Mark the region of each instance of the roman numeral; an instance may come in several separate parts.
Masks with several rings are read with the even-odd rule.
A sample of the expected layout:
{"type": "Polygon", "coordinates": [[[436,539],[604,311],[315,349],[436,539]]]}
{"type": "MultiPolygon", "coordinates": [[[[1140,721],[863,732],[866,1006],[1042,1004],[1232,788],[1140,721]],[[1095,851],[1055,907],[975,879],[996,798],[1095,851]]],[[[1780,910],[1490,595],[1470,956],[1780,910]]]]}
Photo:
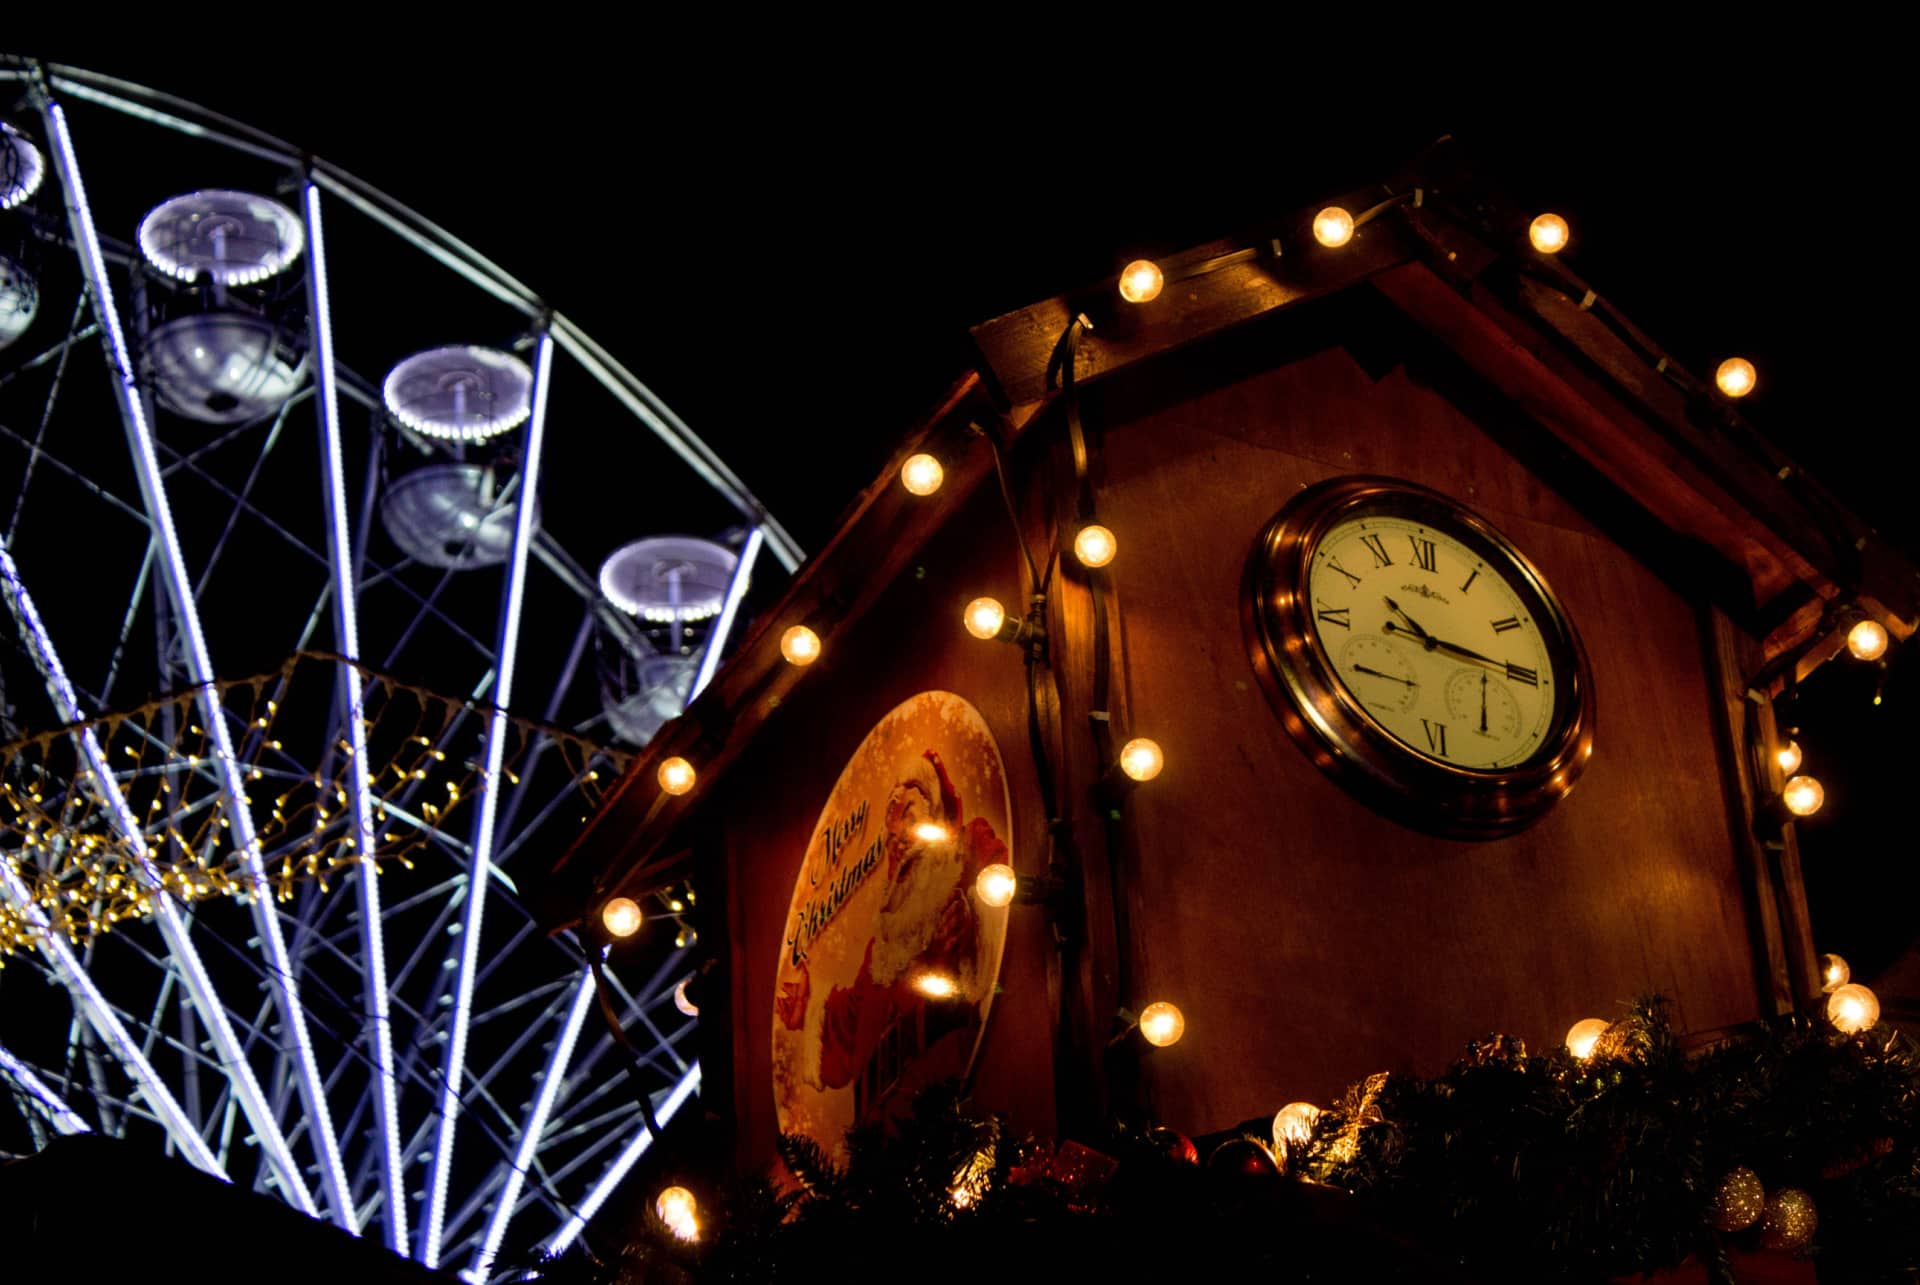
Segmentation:
{"type": "Polygon", "coordinates": [[[1468,591],[1471,585],[1476,578],[1480,569],[1476,567],[1461,587],[1460,591],[1463,595],[1468,591]]]}
{"type": "Polygon", "coordinates": [[[1409,535],[1409,539],[1412,546],[1415,563],[1421,570],[1431,572],[1436,569],[1436,550],[1434,541],[1409,535]]]}
{"type": "Polygon", "coordinates": [[[1361,577],[1352,573],[1343,567],[1336,558],[1328,557],[1327,564],[1330,568],[1345,577],[1352,586],[1358,586],[1361,581],[1361,577]]]}
{"type": "Polygon", "coordinates": [[[1538,687],[1538,673],[1533,669],[1516,665],[1511,662],[1506,662],[1506,674],[1510,680],[1538,687]]]}
{"type": "Polygon", "coordinates": [[[1493,629],[1496,634],[1518,629],[1521,627],[1521,622],[1514,616],[1501,619],[1493,620],[1491,624],[1493,629]]]}
{"type": "Polygon", "coordinates": [[[1333,608],[1316,599],[1318,618],[1346,629],[1351,629],[1350,615],[1351,607],[1333,608]]]}
{"type": "Polygon", "coordinates": [[[1446,736],[1447,726],[1443,723],[1433,723],[1422,717],[1421,721],[1429,744],[1429,750],[1443,757],[1447,756],[1446,736]]]}
{"type": "Polygon", "coordinates": [[[1376,568],[1394,565],[1386,550],[1379,533],[1364,535],[1362,540],[1374,557],[1376,568]]]}

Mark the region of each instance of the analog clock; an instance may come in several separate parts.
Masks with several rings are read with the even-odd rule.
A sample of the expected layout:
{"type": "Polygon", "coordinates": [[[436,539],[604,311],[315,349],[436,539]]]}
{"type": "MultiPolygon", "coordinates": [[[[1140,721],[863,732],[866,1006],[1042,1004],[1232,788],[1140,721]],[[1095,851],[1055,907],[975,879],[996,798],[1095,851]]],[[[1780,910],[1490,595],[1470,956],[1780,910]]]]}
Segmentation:
{"type": "Polygon", "coordinates": [[[1304,490],[1268,523],[1249,562],[1243,606],[1249,648],[1263,687],[1288,727],[1318,763],[1371,803],[1418,828],[1465,837],[1498,835],[1528,824],[1565,794],[1592,752],[1592,681],[1574,626],[1540,575],[1517,548],[1477,515],[1435,491],[1383,477],[1340,478],[1304,490]]]}

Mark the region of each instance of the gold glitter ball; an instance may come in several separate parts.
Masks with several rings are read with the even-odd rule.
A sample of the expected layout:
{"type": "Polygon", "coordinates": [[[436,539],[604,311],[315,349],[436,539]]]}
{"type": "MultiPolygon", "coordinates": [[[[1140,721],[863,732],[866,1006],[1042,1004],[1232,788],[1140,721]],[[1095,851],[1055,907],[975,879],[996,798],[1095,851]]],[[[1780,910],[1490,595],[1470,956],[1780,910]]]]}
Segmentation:
{"type": "Polygon", "coordinates": [[[1750,1168],[1738,1167],[1727,1172],[1716,1190],[1711,1208],[1711,1223],[1716,1230],[1725,1233],[1737,1232],[1750,1226],[1761,1217],[1766,1205],[1765,1191],[1759,1177],[1750,1168]]]}
{"type": "Polygon", "coordinates": [[[1766,1202],[1761,1224],[1761,1239],[1765,1248],[1776,1251],[1792,1251],[1806,1245],[1813,1237],[1817,1224],[1817,1217],[1813,1200],[1806,1192],[1788,1187],[1776,1193],[1766,1202]]]}

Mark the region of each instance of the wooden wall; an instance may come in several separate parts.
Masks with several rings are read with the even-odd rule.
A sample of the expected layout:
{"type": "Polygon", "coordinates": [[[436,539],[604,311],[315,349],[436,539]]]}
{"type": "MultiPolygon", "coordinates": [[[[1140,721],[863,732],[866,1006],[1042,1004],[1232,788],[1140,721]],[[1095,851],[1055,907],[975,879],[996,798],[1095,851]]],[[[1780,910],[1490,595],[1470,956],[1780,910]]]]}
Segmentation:
{"type": "MultiPolygon", "coordinates": [[[[1567,482],[1561,455],[1375,299],[1302,310],[1095,385],[1086,405],[1099,445],[1100,516],[1121,538],[1113,569],[1117,731],[1156,737],[1169,756],[1163,776],[1129,796],[1117,869],[1131,976],[1121,994],[1100,822],[1085,795],[1091,781],[1084,587],[1068,572],[1055,597],[1054,643],[1081,848],[1089,861],[1088,960],[1063,982],[1043,915],[1017,908],[976,1077],[977,1098],[1041,1134],[1079,1105],[1054,1099],[1054,1007],[1064,984],[1086,1036],[1091,1066],[1115,1007],[1171,998],[1189,1017],[1185,1041],[1144,1058],[1139,1081],[1158,1116],[1189,1133],[1216,1130],[1298,1098],[1324,1101],[1374,1069],[1438,1071],[1471,1039],[1498,1029],[1547,1047],[1577,1018],[1606,1015],[1649,988],[1671,996],[1682,1029],[1710,1029],[1754,1017],[1760,1001],[1703,651],[1698,587],[1639,543],[1628,553],[1602,490],[1567,482]],[[1596,753],[1576,791],[1533,829],[1499,841],[1465,842],[1425,837],[1371,812],[1320,773],[1288,736],[1253,678],[1237,614],[1243,564],[1261,527],[1303,485],[1357,471],[1394,475],[1438,489],[1481,511],[1529,554],[1565,602],[1589,650],[1598,702],[1596,753]]],[[[874,610],[829,636],[825,655],[726,775],[714,811],[726,872],[734,1105],[742,1163],[765,1163],[774,1133],[768,1042],[776,953],[807,834],[846,758],[880,716],[914,692],[938,687],[962,694],[988,718],[1009,770],[1017,866],[1037,870],[1045,828],[1027,742],[1024,670],[1014,649],[975,641],[959,625],[962,604],[987,592],[1013,608],[1021,598],[1011,534],[989,483],[953,509],[948,523],[874,610]]],[[[1022,454],[1058,477],[1057,424],[1040,424],[1022,454]]],[[[1032,512],[1060,506],[1060,493],[1015,480],[1032,512]]]]}

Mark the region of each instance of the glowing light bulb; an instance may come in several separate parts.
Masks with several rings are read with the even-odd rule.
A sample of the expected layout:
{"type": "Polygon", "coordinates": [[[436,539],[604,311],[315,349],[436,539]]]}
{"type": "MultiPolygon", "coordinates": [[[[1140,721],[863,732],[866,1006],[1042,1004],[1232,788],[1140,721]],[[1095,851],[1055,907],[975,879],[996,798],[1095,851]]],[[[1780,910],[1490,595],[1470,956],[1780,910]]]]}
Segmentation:
{"type": "Polygon", "coordinates": [[[1837,954],[1827,953],[1822,955],[1820,961],[1822,988],[1824,992],[1830,993],[1847,984],[1850,980],[1850,967],[1845,959],[1837,954]]]}
{"type": "Polygon", "coordinates": [[[940,842],[950,837],[950,832],[945,826],[936,822],[927,821],[916,824],[912,832],[915,837],[924,842],[940,842]]]}
{"type": "Polygon", "coordinates": [[[1128,777],[1138,782],[1150,781],[1159,775],[1164,766],[1164,755],[1158,744],[1149,738],[1133,738],[1124,745],[1119,757],[1119,763],[1122,770],[1128,777]]]}
{"type": "Polygon", "coordinates": [[[673,996],[676,1008],[685,1015],[692,1017],[697,1017],[700,1011],[698,1006],[687,996],[686,989],[690,979],[682,979],[675,987],[673,996]]]}
{"type": "Polygon", "coordinates": [[[918,496],[931,495],[939,489],[944,479],[944,470],[939,461],[930,454],[918,453],[908,458],[902,466],[901,475],[902,485],[912,494],[918,496]]]}
{"type": "Polygon", "coordinates": [[[949,975],[937,972],[923,972],[916,977],[913,984],[923,995],[933,999],[946,999],[955,996],[959,990],[957,982],[949,975]]]}
{"type": "Polygon", "coordinates": [[[1080,529],[1075,537],[1073,546],[1075,555],[1082,564],[1090,568],[1104,567],[1112,562],[1117,552],[1117,540],[1109,528],[1096,524],[1091,524],[1080,529]]]}
{"type": "Polygon", "coordinates": [[[1310,1142],[1313,1130],[1321,1113],[1319,1108],[1307,1102],[1294,1102],[1283,1107],[1274,1118],[1272,1132],[1277,1152],[1288,1146],[1303,1146],[1310,1142]]]}
{"type": "Polygon", "coordinates": [[[1881,1008],[1876,995],[1866,986],[1856,983],[1849,983],[1836,988],[1829,996],[1825,1012],[1831,1024],[1843,1034],[1854,1034],[1871,1029],[1879,1020],[1881,1008]]]}
{"type": "Polygon", "coordinates": [[[1753,390],[1757,377],[1755,367],[1746,358],[1732,357],[1722,362],[1716,370],[1715,381],[1720,391],[1729,398],[1742,398],[1753,390]]]}
{"type": "Polygon", "coordinates": [[[964,613],[964,620],[967,630],[976,638],[987,640],[995,638],[1003,627],[1006,618],[1004,608],[997,600],[989,597],[982,597],[969,602],[964,613]]]}
{"type": "Polygon", "coordinates": [[[1529,226],[1529,239],[1534,249],[1544,254],[1555,254],[1567,245],[1570,233],[1566,219],[1551,212],[1538,215],[1529,226]]]}
{"type": "Polygon", "coordinates": [[[1889,641],[1887,631],[1878,621],[1867,619],[1858,622],[1850,629],[1847,638],[1847,646],[1852,655],[1863,661],[1877,660],[1885,653],[1889,641]]]}
{"type": "Polygon", "coordinates": [[[1162,270],[1153,261],[1142,259],[1128,263],[1120,275],[1118,286],[1121,297],[1130,303],[1139,304],[1151,301],[1159,296],[1164,286],[1164,276],[1162,270]]]}
{"type": "Polygon", "coordinates": [[[1782,795],[1786,807],[1793,815],[1803,817],[1810,816],[1819,811],[1824,802],[1824,790],[1819,781],[1810,775],[1798,775],[1788,780],[1782,795]]]}
{"type": "Polygon", "coordinates": [[[791,664],[804,667],[818,658],[821,652],[821,641],[814,631],[803,625],[796,625],[787,629],[782,635],[780,645],[783,657],[791,664]]]}
{"type": "Polygon", "coordinates": [[[686,794],[693,788],[696,778],[695,768],[684,758],[675,756],[662,761],[657,772],[657,780],[662,790],[668,794],[677,796],[686,794]]]}
{"type": "Polygon", "coordinates": [[[1178,1042],[1183,1036],[1186,1024],[1182,1012],[1171,1003],[1160,1001],[1148,1005],[1140,1012],[1139,1025],[1142,1036],[1154,1047],[1168,1047],[1178,1042]]]}
{"type": "Polygon", "coordinates": [[[978,898],[984,905],[993,908],[1002,908],[1011,904],[1017,890],[1017,878],[1012,866],[1002,863],[995,863],[984,867],[976,878],[975,891],[978,898]]]}
{"type": "Polygon", "coordinates": [[[1599,1040],[1610,1025],[1605,1019],[1591,1018],[1576,1023],[1569,1031],[1566,1038],[1566,1047],[1575,1058],[1582,1061],[1590,1059],[1599,1040]]]}
{"type": "Polygon", "coordinates": [[[673,1186],[662,1191],[656,1199],[655,1210],[661,1220],[674,1235],[681,1240],[692,1241],[698,1237],[697,1207],[692,1193],[683,1187],[673,1186]]]}
{"type": "Polygon", "coordinates": [[[602,924],[613,937],[622,938],[630,937],[639,930],[643,921],[643,914],[639,905],[632,899],[623,896],[612,898],[604,904],[602,912],[602,924]]]}
{"type": "Polygon", "coordinates": [[[1314,237],[1321,244],[1330,248],[1336,248],[1346,245],[1353,237],[1355,225],[1352,215],[1342,207],[1331,206],[1322,210],[1315,216],[1312,227],[1314,237]]]}
{"type": "Polygon", "coordinates": [[[1803,757],[1802,752],[1796,741],[1790,741],[1776,752],[1775,758],[1782,772],[1789,776],[1796,772],[1802,762],[1803,757]]]}

